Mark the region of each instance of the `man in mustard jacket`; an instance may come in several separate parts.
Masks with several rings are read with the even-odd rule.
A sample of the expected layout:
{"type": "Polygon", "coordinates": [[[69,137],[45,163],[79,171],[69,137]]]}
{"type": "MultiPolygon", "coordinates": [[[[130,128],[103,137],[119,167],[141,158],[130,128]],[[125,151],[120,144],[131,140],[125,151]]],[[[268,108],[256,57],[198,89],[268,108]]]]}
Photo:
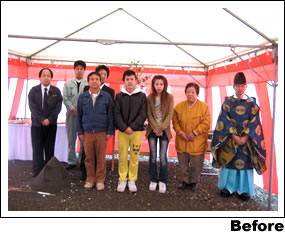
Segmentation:
{"type": "Polygon", "coordinates": [[[203,167],[204,157],[206,151],[208,147],[208,131],[210,128],[210,112],[207,104],[197,99],[199,92],[199,86],[194,83],[190,83],[185,86],[186,101],[181,102],[175,106],[173,117],[173,127],[176,133],[176,140],[175,138],[176,150],[178,155],[179,165],[182,181],[178,188],[183,190],[188,187],[195,191],[199,188],[197,184],[203,167]]]}

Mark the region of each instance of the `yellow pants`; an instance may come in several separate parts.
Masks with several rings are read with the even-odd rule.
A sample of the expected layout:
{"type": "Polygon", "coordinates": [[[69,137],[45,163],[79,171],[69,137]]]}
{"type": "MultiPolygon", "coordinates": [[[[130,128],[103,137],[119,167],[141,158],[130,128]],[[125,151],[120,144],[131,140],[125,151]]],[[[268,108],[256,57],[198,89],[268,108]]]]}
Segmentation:
{"type": "Polygon", "coordinates": [[[136,131],[131,135],[127,135],[126,133],[118,131],[118,142],[119,164],[119,181],[135,181],[137,180],[138,170],[139,152],[140,154],[141,140],[142,132],[140,131],[136,131]],[[128,149],[130,146],[130,161],[128,166],[128,149]]]}

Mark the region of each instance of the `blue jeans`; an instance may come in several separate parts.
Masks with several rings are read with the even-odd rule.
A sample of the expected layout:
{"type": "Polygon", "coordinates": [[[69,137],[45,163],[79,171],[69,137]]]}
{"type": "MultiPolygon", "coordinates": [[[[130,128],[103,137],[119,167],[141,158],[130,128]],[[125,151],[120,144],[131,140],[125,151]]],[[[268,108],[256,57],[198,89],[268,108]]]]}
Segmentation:
{"type": "Polygon", "coordinates": [[[148,137],[149,147],[150,151],[149,166],[149,173],[150,179],[152,182],[156,182],[160,181],[166,184],[168,183],[168,165],[167,154],[168,146],[169,142],[166,134],[164,130],[163,132],[163,136],[156,136],[152,131],[148,137]],[[160,168],[159,177],[158,179],[157,168],[157,142],[159,139],[159,146],[160,164],[160,168]]]}

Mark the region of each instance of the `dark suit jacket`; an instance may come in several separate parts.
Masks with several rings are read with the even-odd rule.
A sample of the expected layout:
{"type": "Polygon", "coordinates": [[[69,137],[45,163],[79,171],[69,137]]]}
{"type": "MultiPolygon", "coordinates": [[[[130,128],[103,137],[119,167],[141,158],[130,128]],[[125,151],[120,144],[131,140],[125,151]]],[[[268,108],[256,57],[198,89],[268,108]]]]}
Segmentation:
{"type": "MultiPolygon", "coordinates": [[[[31,115],[32,123],[33,126],[42,126],[41,122],[45,119],[42,109],[42,98],[41,83],[40,85],[33,87],[30,91],[28,96],[29,102],[29,107],[31,111],[31,115]]],[[[49,120],[52,125],[56,125],[59,112],[61,111],[62,101],[62,96],[60,90],[56,87],[51,85],[48,93],[47,102],[47,111],[48,115],[47,119],[49,120]]]]}
{"type": "MultiPolygon", "coordinates": [[[[105,85],[102,87],[102,90],[106,92],[107,92],[111,97],[114,104],[114,101],[115,91],[111,88],[105,85]]],[[[85,86],[84,88],[84,92],[85,91],[89,90],[89,86],[85,86]]]]}

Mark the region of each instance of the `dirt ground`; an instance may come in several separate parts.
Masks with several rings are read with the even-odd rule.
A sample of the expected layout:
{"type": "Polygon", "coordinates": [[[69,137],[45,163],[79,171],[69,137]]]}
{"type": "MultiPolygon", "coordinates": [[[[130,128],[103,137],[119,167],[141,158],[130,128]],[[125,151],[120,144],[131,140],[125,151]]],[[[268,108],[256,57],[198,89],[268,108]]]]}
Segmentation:
{"type": "MultiPolygon", "coordinates": [[[[81,173],[79,167],[68,172],[71,178],[70,188],[63,189],[54,196],[43,195],[33,192],[29,192],[30,186],[33,181],[31,169],[31,161],[12,160],[8,162],[8,210],[11,211],[263,211],[267,210],[267,199],[268,193],[256,186],[256,195],[246,202],[242,201],[236,196],[225,198],[221,197],[217,187],[218,175],[201,175],[198,191],[193,192],[189,189],[183,191],[176,189],[180,182],[177,178],[179,169],[177,162],[169,162],[169,182],[166,194],[160,194],[158,191],[154,192],[148,190],[149,183],[148,170],[148,162],[140,160],[138,180],[136,184],[138,189],[137,193],[130,193],[127,188],[123,194],[116,191],[118,180],[117,170],[118,162],[116,159],[114,173],[111,172],[111,161],[107,160],[107,174],[104,191],[98,191],[94,188],[88,191],[84,190],[84,182],[81,178],[81,173]]],[[[272,210],[278,211],[278,199],[276,195],[272,196],[272,210]]],[[[217,173],[214,169],[203,170],[204,173],[217,173]]],[[[66,163],[60,163],[66,166],[66,163]]]]}

